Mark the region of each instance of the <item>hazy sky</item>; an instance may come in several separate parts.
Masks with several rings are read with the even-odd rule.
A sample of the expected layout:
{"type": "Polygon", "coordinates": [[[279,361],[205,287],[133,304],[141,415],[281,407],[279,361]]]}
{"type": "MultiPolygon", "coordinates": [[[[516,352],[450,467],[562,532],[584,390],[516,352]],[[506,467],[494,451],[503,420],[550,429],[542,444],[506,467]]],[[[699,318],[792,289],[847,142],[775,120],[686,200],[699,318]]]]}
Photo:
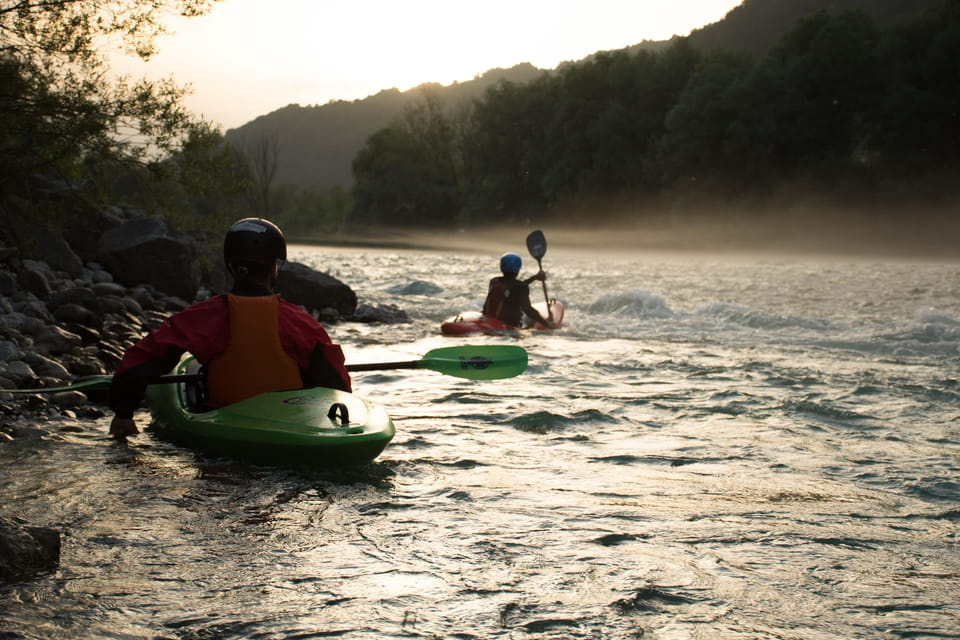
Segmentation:
{"type": "Polygon", "coordinates": [[[145,65],[131,59],[114,62],[116,71],[156,79],[172,75],[179,84],[190,84],[194,93],[184,101],[190,109],[227,130],[289,104],[314,105],[336,100],[357,100],[389,88],[406,90],[425,82],[449,83],[466,81],[490,69],[528,62],[543,70],[603,50],[618,49],[647,40],[664,40],[719,20],[743,0],[486,0],[482,2],[451,0],[221,0],[206,17],[172,20],[169,26],[173,33],[158,40],[159,54],[145,65]]]}

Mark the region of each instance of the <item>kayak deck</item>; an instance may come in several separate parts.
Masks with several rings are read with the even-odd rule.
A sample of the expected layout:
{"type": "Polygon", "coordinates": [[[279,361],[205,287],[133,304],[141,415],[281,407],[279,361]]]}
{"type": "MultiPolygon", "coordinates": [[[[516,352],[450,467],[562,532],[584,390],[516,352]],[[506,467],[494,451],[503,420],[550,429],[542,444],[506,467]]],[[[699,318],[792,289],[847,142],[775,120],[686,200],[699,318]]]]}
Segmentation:
{"type": "MultiPolygon", "coordinates": [[[[467,311],[448,318],[441,323],[441,332],[445,335],[468,335],[480,333],[496,334],[508,332],[516,333],[522,329],[512,327],[495,318],[485,315],[478,311],[467,311]]],[[[532,305],[542,316],[547,317],[551,315],[558,329],[562,324],[564,313],[564,308],[562,302],[552,299],[549,303],[549,310],[546,302],[539,302],[532,305]]],[[[536,330],[551,330],[546,326],[538,322],[523,329],[536,330]]]]}
{"type": "MultiPolygon", "coordinates": [[[[319,387],[264,393],[224,407],[201,411],[190,411],[191,398],[196,394],[190,383],[153,384],[148,388],[147,399],[158,432],[177,442],[218,453],[265,461],[309,463],[327,466],[365,464],[376,458],[393,438],[395,431],[391,418],[382,407],[348,392],[319,387]]],[[[181,361],[174,373],[186,373],[188,362],[181,361]]]]}

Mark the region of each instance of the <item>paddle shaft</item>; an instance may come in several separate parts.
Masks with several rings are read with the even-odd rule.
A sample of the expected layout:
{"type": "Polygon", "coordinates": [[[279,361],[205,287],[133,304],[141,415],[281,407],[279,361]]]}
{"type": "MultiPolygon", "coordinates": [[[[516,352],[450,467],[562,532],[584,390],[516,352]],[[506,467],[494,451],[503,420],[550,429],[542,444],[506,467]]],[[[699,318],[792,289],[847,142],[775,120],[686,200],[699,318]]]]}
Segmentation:
{"type": "MultiPolygon", "coordinates": [[[[350,372],[356,372],[371,371],[393,369],[413,369],[420,368],[421,364],[421,360],[415,360],[411,361],[404,361],[373,363],[366,363],[348,364],[344,367],[350,372]]],[[[170,374],[151,379],[150,383],[164,383],[191,382],[197,380],[200,376],[196,374],[170,374]]]]}
{"type": "MultiPolygon", "coordinates": [[[[347,371],[356,372],[392,369],[427,369],[448,375],[475,380],[508,378],[518,375],[525,370],[527,363],[527,354],[520,346],[492,345],[469,346],[459,347],[445,347],[432,350],[419,360],[375,363],[346,364],[347,371]]],[[[105,390],[110,388],[112,381],[111,376],[91,376],[77,381],[68,386],[33,389],[0,389],[0,391],[17,394],[30,393],[48,393],[87,390],[105,390]]],[[[201,379],[198,374],[169,374],[147,378],[146,384],[159,384],[191,382],[201,379]]]]}
{"type": "Polygon", "coordinates": [[[420,361],[399,361],[397,362],[375,363],[368,363],[350,364],[346,365],[347,370],[351,372],[373,371],[385,369],[417,369],[420,361]]]}
{"type": "MultiPolygon", "coordinates": [[[[397,362],[373,363],[347,364],[345,367],[347,371],[354,372],[371,371],[389,369],[417,369],[420,361],[399,361],[397,362]]],[[[202,377],[198,374],[169,374],[150,378],[147,384],[161,384],[187,382],[193,382],[197,381],[202,377]]]]}
{"type": "MultiPolygon", "coordinates": [[[[410,361],[401,361],[391,362],[347,364],[345,367],[349,372],[357,372],[372,371],[394,369],[410,369],[425,368],[422,360],[414,360],[410,361]]],[[[188,382],[195,382],[201,379],[200,374],[167,374],[148,378],[148,384],[162,384],[188,382]]],[[[104,377],[105,381],[109,383],[110,377],[104,377]]]]}

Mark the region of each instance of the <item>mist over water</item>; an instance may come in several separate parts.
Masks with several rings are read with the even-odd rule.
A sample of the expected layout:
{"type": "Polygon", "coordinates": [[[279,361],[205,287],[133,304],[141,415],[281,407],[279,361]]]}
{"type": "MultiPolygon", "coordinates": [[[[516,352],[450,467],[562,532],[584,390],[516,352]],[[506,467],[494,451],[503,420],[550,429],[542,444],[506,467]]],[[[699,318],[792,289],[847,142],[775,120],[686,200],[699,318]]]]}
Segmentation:
{"type": "MultiPolygon", "coordinates": [[[[543,261],[549,294],[567,305],[566,325],[559,333],[443,338],[438,323],[459,311],[479,309],[501,252],[525,252],[522,230],[479,245],[469,233],[447,239],[443,249],[359,249],[293,246],[289,258],[331,273],[354,287],[363,303],[394,305],[409,312],[411,323],[387,326],[344,324],[329,327],[351,362],[394,361],[455,344],[521,344],[531,357],[527,373],[510,380],[475,382],[423,371],[384,371],[354,375],[355,391],[386,406],[396,421],[397,437],[376,462],[365,468],[334,471],[259,466],[197,454],[145,434],[125,447],[106,439],[107,419],[89,423],[66,418],[21,426],[23,435],[0,447],[0,487],[9,513],[65,531],[61,568],[32,582],[0,588],[0,631],[17,637],[204,638],[786,638],[947,638],[960,636],[958,525],[960,518],[960,262],[866,255],[854,259],[632,250],[619,243],[574,245],[568,236],[545,229],[550,246],[543,261]]],[[[537,262],[526,258],[522,274],[533,274],[537,262]]]]}

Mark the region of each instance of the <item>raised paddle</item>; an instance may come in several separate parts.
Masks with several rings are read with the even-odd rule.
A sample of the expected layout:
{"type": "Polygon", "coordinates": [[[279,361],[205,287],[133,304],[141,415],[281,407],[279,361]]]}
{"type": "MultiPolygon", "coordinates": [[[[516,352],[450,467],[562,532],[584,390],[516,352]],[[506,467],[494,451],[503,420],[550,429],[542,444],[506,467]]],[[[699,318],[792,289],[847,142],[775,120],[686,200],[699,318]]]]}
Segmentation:
{"type": "MultiPolygon", "coordinates": [[[[347,364],[347,371],[370,371],[396,369],[426,369],[457,377],[476,380],[502,379],[517,376],[525,371],[527,364],[527,353],[522,347],[507,345],[471,345],[432,349],[419,360],[394,362],[347,364]]],[[[0,389],[0,391],[17,394],[34,393],[53,393],[57,392],[110,389],[112,376],[86,376],[66,386],[32,389],[0,389]]],[[[148,384],[159,384],[194,381],[200,378],[197,374],[160,375],[149,380],[148,384]]]]}
{"type": "MultiPolygon", "coordinates": [[[[547,244],[544,234],[541,230],[535,230],[528,235],[526,239],[527,248],[530,253],[537,261],[540,271],[543,271],[541,261],[546,252],[547,244]]],[[[553,321],[553,315],[547,292],[546,280],[542,280],[541,282],[548,313],[548,320],[553,321]]]]}

